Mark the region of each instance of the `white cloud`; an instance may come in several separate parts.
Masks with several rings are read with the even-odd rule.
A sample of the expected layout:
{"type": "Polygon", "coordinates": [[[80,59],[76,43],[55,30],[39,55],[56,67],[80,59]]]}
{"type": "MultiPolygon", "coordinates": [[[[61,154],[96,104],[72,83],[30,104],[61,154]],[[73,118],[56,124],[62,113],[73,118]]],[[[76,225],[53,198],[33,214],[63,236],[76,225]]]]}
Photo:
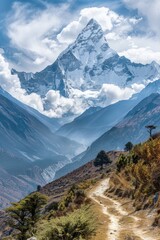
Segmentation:
{"type": "Polygon", "coordinates": [[[69,44],[73,42],[77,36],[77,32],[78,33],[83,29],[84,25],[83,26],[80,22],[76,21],[74,21],[72,22],[65,27],[63,29],[57,36],[57,40],[58,39],[60,43],[65,43],[69,44]]]}
{"type": "Polygon", "coordinates": [[[145,86],[146,85],[140,84],[134,84],[130,87],[120,88],[120,87],[113,84],[103,84],[101,91],[99,96],[107,98],[106,99],[106,105],[117,102],[118,101],[128,99],[134,94],[142,90],[145,86]]]}
{"type": "MultiPolygon", "coordinates": [[[[159,29],[160,15],[159,13],[160,9],[160,1],[158,0],[143,0],[139,1],[131,0],[123,0],[123,2],[129,6],[129,7],[134,9],[138,9],[139,13],[147,18],[148,23],[150,27],[150,30],[155,32],[156,34],[160,35],[160,27],[159,29]]],[[[147,30],[148,32],[148,29],[147,30]]]]}
{"type": "Polygon", "coordinates": [[[110,104],[118,101],[123,99],[127,99],[131,97],[134,93],[138,92],[144,88],[144,84],[133,84],[131,87],[121,88],[112,84],[103,84],[102,88],[98,91],[92,90],[81,91],[77,89],[71,89],[71,93],[70,98],[66,98],[60,95],[59,91],[49,90],[44,99],[41,99],[41,97],[35,93],[28,95],[24,89],[21,89],[20,83],[18,77],[15,75],[11,75],[9,63],[5,60],[2,54],[0,54],[0,86],[16,98],[26,104],[36,109],[43,114],[50,117],[61,117],[69,113],[75,114],[79,115],[89,107],[92,106],[100,106],[104,107],[110,104]]]}
{"type": "Polygon", "coordinates": [[[63,116],[63,114],[70,112],[72,113],[74,102],[74,100],[72,99],[66,98],[60,95],[59,91],[50,90],[46,95],[46,96],[45,100],[48,106],[48,113],[46,110],[45,114],[51,117],[57,117],[63,116]]]}
{"type": "Polygon", "coordinates": [[[21,86],[18,77],[15,75],[11,75],[9,64],[5,59],[1,53],[0,55],[0,86],[5,90],[11,94],[13,96],[19,100],[36,109],[41,112],[43,111],[43,106],[42,101],[39,95],[33,93],[29,95],[26,94],[25,90],[21,89],[21,86]]]}
{"type": "Polygon", "coordinates": [[[155,0],[151,1],[147,0],[141,1],[127,0],[123,0],[128,7],[133,8],[138,8],[140,17],[138,18],[131,17],[131,18],[120,15],[106,7],[89,7],[82,9],[74,14],[69,12],[69,5],[60,5],[56,7],[53,5],[48,5],[42,10],[32,9],[31,5],[23,3],[24,4],[17,3],[13,4],[13,8],[7,21],[7,25],[8,35],[11,40],[12,45],[22,52],[22,54],[14,54],[14,58],[18,61],[15,67],[19,70],[23,70],[36,72],[41,70],[48,65],[50,65],[65,48],[76,39],[77,36],[91,18],[95,18],[100,24],[106,35],[106,37],[111,47],[119,53],[129,57],[136,62],[151,62],[153,59],[157,61],[157,57],[160,51],[159,38],[149,34],[154,30],[158,35],[159,31],[159,21],[160,16],[158,11],[160,2],[159,0],[155,0]],[[133,52],[136,45],[137,49],[145,48],[146,54],[142,56],[135,53],[136,57],[133,57],[133,52]],[[144,16],[148,19],[150,30],[143,27],[144,23],[144,16]],[[138,30],[146,31],[146,35],[138,36],[138,30]],[[135,37],[134,33],[135,29],[137,36],[135,37]],[[145,56],[147,56],[147,60],[144,60],[145,56]],[[157,46],[155,50],[155,45],[157,46]]]}
{"type": "Polygon", "coordinates": [[[15,47],[26,54],[29,58],[34,59],[30,65],[32,71],[35,66],[35,71],[39,70],[38,69],[38,65],[42,67],[45,66],[44,61],[39,61],[39,59],[46,58],[46,63],[50,62],[50,63],[54,61],[56,56],[58,55],[63,48],[63,46],[57,42],[55,37],[62,26],[66,22],[69,17],[69,14],[67,10],[68,5],[62,5],[58,7],[51,5],[47,5],[45,9],[42,10],[32,9],[32,6],[28,4],[16,2],[13,5],[12,11],[7,19],[7,32],[8,36],[11,40],[12,47],[15,47]],[[65,14],[65,19],[61,17],[65,14]]]}
{"type": "MultiPolygon", "coordinates": [[[[103,29],[111,47],[121,55],[125,56],[136,62],[148,63],[154,60],[160,63],[160,52],[159,37],[142,36],[134,36],[133,32],[138,23],[144,20],[141,17],[137,19],[125,17],[118,14],[106,7],[92,7],[82,9],[76,17],[70,14],[67,5],[62,5],[57,8],[51,5],[47,5],[45,9],[36,11],[28,4],[14,3],[12,12],[7,21],[8,32],[12,45],[17,48],[19,53],[15,53],[15,57],[19,60],[17,66],[21,67],[21,70],[37,71],[50,64],[54,61],[60,52],[76,39],[77,36],[92,17],[99,22],[103,29]],[[67,22],[71,22],[64,27],[63,27],[67,22]],[[65,15],[65,18],[61,17],[65,15]]],[[[77,89],[72,89],[70,99],[64,97],[57,91],[50,90],[44,99],[34,93],[27,95],[25,90],[21,89],[20,83],[17,77],[10,74],[10,70],[9,63],[5,61],[4,57],[0,53],[0,83],[4,89],[23,102],[31,106],[48,116],[53,117],[60,117],[69,112],[76,114],[81,113],[90,106],[95,106],[100,104],[99,99],[103,98],[103,107],[109,104],[123,99],[127,99],[135,93],[140,91],[145,86],[142,84],[133,84],[131,87],[121,88],[112,84],[104,84],[100,91],[81,91],[77,89]]],[[[153,15],[153,11],[158,1],[153,0],[155,6],[145,12],[146,0],[140,6],[137,2],[130,0],[124,0],[129,6],[134,8],[138,7],[140,12],[147,17],[151,28],[153,24],[149,18],[149,14],[153,15]]],[[[158,16],[155,13],[154,23],[157,23],[158,16]]],[[[152,29],[158,33],[157,27],[152,29]]]]}
{"type": "Polygon", "coordinates": [[[57,37],[60,42],[63,43],[63,42],[68,43],[72,43],[75,39],[76,38],[78,33],[84,28],[89,21],[90,19],[94,18],[101,26],[104,32],[110,33],[117,36],[125,35],[130,31],[132,30],[134,25],[138,22],[138,20],[133,18],[131,19],[118,15],[118,14],[106,7],[92,7],[88,8],[85,8],[80,11],[78,20],[77,21],[73,21],[70,23],[64,28],[62,30],[58,35],[57,37]]]}
{"type": "Polygon", "coordinates": [[[8,36],[11,40],[12,45],[22,52],[21,56],[17,55],[13,56],[18,60],[19,64],[17,66],[18,70],[34,71],[32,72],[38,71],[42,69],[53,62],[62,51],[71,43],[75,40],[77,36],[80,32],[86,25],[91,18],[95,18],[100,24],[105,32],[109,34],[114,35],[118,38],[123,36],[124,38],[131,31],[138,20],[133,18],[131,19],[118,15],[118,14],[106,7],[94,7],[86,8],[82,9],[79,13],[74,14],[69,13],[68,5],[62,5],[57,8],[52,5],[48,5],[44,10],[39,10],[31,9],[31,6],[28,4],[14,3],[12,11],[7,21],[7,28],[8,36]],[[71,22],[64,27],[63,27],[67,22],[71,22]],[[65,18],[61,17],[65,15],[65,18]]]}
{"type": "Polygon", "coordinates": [[[150,63],[153,61],[155,61],[160,64],[160,51],[158,52],[156,52],[152,50],[148,47],[144,47],[138,48],[138,47],[136,48],[131,48],[125,51],[119,52],[120,57],[121,56],[125,56],[131,60],[132,61],[137,63],[141,63],[145,64],[150,63]]]}

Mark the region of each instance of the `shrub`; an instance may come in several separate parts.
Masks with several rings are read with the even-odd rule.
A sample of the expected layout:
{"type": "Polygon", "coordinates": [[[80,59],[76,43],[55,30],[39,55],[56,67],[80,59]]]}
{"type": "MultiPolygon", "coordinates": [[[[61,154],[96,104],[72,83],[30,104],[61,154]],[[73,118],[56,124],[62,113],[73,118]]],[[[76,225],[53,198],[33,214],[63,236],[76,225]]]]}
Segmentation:
{"type": "Polygon", "coordinates": [[[38,239],[43,240],[71,240],[81,240],[85,239],[86,240],[91,238],[95,231],[95,223],[94,225],[95,220],[93,215],[88,207],[84,207],[81,209],[79,209],[70,214],[66,216],[61,217],[58,219],[53,220],[49,223],[43,224],[42,231],[38,236],[38,239]]]}

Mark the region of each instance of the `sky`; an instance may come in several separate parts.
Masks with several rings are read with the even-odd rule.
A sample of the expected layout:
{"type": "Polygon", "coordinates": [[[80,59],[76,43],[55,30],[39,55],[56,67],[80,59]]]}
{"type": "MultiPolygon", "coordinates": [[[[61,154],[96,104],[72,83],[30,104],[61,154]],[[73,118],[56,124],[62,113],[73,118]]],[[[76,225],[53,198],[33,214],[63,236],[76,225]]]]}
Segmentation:
{"type": "MultiPolygon", "coordinates": [[[[86,25],[91,18],[95,18],[102,28],[110,47],[116,51],[121,56],[125,56],[134,62],[146,64],[156,60],[160,65],[160,30],[159,26],[160,18],[160,1],[158,0],[83,0],[18,0],[0,0],[0,85],[14,96],[23,102],[43,112],[43,103],[39,96],[35,94],[27,95],[24,89],[21,89],[20,83],[16,76],[12,76],[10,72],[11,67],[19,71],[34,72],[40,71],[54,62],[60,53],[70,44],[74,42],[77,36],[86,25]]],[[[70,105],[67,99],[63,99],[58,93],[54,93],[54,96],[63,108],[70,105]]],[[[119,89],[117,91],[122,91],[122,97],[126,91],[119,89]]],[[[115,86],[112,90],[116,91],[115,86]]],[[[130,90],[126,89],[128,94],[130,90]]]]}
{"type": "Polygon", "coordinates": [[[160,7],[160,0],[104,0],[100,0],[96,1],[92,0],[70,0],[66,1],[62,0],[0,0],[0,48],[4,50],[4,55],[10,63],[11,67],[15,68],[20,71],[35,72],[41,70],[49,64],[53,63],[62,50],[75,40],[76,36],[87,23],[89,19],[94,17],[102,26],[110,46],[121,55],[124,55],[135,62],[148,63],[154,60],[160,63],[160,49],[159,38],[160,32],[159,25],[160,17],[159,13],[160,7]],[[114,19],[113,14],[116,14],[119,22],[119,27],[116,20],[114,19]],[[111,22],[110,26],[104,21],[111,22]],[[108,8],[111,13],[108,14],[108,8]],[[103,21],[101,17],[103,15],[103,21]]]}

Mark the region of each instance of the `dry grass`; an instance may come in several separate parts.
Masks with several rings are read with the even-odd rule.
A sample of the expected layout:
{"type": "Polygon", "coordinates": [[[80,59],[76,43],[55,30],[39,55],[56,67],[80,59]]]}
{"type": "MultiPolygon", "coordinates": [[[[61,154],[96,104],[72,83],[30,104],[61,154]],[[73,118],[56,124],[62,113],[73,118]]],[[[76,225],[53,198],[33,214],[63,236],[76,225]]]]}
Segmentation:
{"type": "Polygon", "coordinates": [[[93,206],[92,207],[94,212],[97,217],[97,223],[99,224],[96,232],[96,235],[91,238],[91,240],[105,240],[107,235],[108,227],[109,218],[105,215],[103,214],[101,210],[101,206],[97,204],[93,204],[93,206]]]}
{"type": "Polygon", "coordinates": [[[117,240],[140,240],[142,239],[138,237],[134,235],[135,234],[130,231],[128,232],[127,230],[123,230],[123,232],[122,230],[119,236],[119,239],[117,240]]]}

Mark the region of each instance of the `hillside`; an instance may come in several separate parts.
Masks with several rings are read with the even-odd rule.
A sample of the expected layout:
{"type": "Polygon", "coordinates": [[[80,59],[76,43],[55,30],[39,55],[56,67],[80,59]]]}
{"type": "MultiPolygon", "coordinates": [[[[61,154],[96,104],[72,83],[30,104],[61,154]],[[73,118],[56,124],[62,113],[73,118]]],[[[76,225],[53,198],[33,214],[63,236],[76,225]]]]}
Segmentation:
{"type": "Polygon", "coordinates": [[[106,107],[100,109],[96,108],[90,108],[83,113],[83,114],[76,118],[71,122],[62,126],[57,132],[57,134],[64,136],[73,140],[78,141],[88,146],[94,141],[102,135],[109,130],[124,118],[127,113],[132,110],[132,108],[136,106],[140,101],[154,93],[160,93],[160,80],[157,80],[157,81],[149,83],[143,90],[138,93],[133,95],[130,99],[117,102],[106,107]]]}
{"type": "Polygon", "coordinates": [[[130,141],[134,143],[134,144],[145,141],[148,137],[148,133],[145,128],[146,125],[148,125],[152,124],[156,126],[157,126],[157,131],[159,131],[160,114],[160,96],[157,92],[157,94],[152,94],[148,97],[144,99],[131,110],[121,121],[95,141],[88,149],[84,155],[79,162],[85,162],[92,158],[102,149],[104,149],[108,151],[115,149],[119,150],[123,149],[126,143],[130,141]]]}
{"type": "Polygon", "coordinates": [[[16,100],[2,89],[0,89],[0,162],[0,190],[1,194],[0,199],[0,207],[4,207],[13,201],[17,201],[35,189],[38,184],[43,185],[52,180],[53,180],[55,172],[61,167],[70,162],[70,158],[76,155],[81,150],[81,145],[66,138],[58,136],[52,132],[53,128],[50,128],[51,121],[47,120],[47,118],[16,100]]]}
{"type": "Polygon", "coordinates": [[[95,160],[93,160],[89,162],[77,169],[69,173],[62,177],[61,177],[54,181],[44,186],[40,191],[45,194],[49,196],[53,196],[56,195],[56,197],[59,197],[65,193],[67,189],[69,189],[72,185],[80,183],[83,181],[99,178],[102,173],[106,173],[106,171],[109,171],[114,167],[115,163],[116,160],[121,153],[122,152],[117,151],[109,152],[107,154],[112,161],[112,163],[104,167],[105,168],[101,171],[99,171],[99,169],[94,166],[93,161],[95,160]]]}
{"type": "MultiPolygon", "coordinates": [[[[94,240],[98,240],[103,239],[110,240],[114,238],[121,240],[127,239],[142,240],[159,240],[160,232],[159,228],[154,228],[160,226],[160,219],[159,210],[160,204],[159,199],[154,203],[153,199],[156,193],[160,190],[159,181],[159,153],[160,139],[158,134],[151,140],[135,146],[130,152],[109,152],[105,154],[112,160],[111,164],[105,165],[103,169],[94,167],[93,160],[76,170],[59,179],[48,184],[39,191],[48,197],[47,202],[43,208],[39,219],[36,226],[38,230],[35,234],[38,240],[46,239],[46,236],[50,240],[54,239],[55,234],[62,234],[60,229],[62,228],[65,235],[69,230],[72,237],[76,230],[76,218],[81,225],[83,221],[88,221],[88,228],[89,239],[94,240]],[[99,226],[93,226],[96,221],[99,226]],[[52,226],[56,227],[56,233],[52,226]],[[94,230],[94,235],[92,231],[92,227],[94,230]]],[[[8,227],[5,222],[8,216],[1,212],[0,224],[2,236],[6,236],[12,234],[18,234],[8,227]]],[[[33,193],[23,200],[22,204],[33,195],[38,193],[33,193]]],[[[82,227],[79,224],[79,229],[82,227]]]]}
{"type": "MultiPolygon", "coordinates": [[[[93,161],[88,162],[88,163],[83,166],[56,180],[46,185],[40,189],[41,193],[46,195],[49,197],[46,209],[49,209],[53,207],[55,203],[62,202],[65,197],[66,196],[68,191],[75,185],[79,185],[83,189],[88,189],[90,186],[95,184],[100,179],[102,175],[107,173],[111,171],[111,169],[115,167],[116,160],[121,153],[122,152],[108,152],[110,153],[106,153],[112,161],[112,163],[108,165],[104,166],[104,169],[100,171],[99,168],[94,167],[93,161]]],[[[5,215],[4,211],[1,212],[0,223],[0,234],[1,232],[5,235],[7,235],[9,231],[9,230],[8,226],[3,221],[7,219],[7,215],[5,215]]],[[[0,240],[1,238],[1,233],[0,235],[0,240]]]]}

